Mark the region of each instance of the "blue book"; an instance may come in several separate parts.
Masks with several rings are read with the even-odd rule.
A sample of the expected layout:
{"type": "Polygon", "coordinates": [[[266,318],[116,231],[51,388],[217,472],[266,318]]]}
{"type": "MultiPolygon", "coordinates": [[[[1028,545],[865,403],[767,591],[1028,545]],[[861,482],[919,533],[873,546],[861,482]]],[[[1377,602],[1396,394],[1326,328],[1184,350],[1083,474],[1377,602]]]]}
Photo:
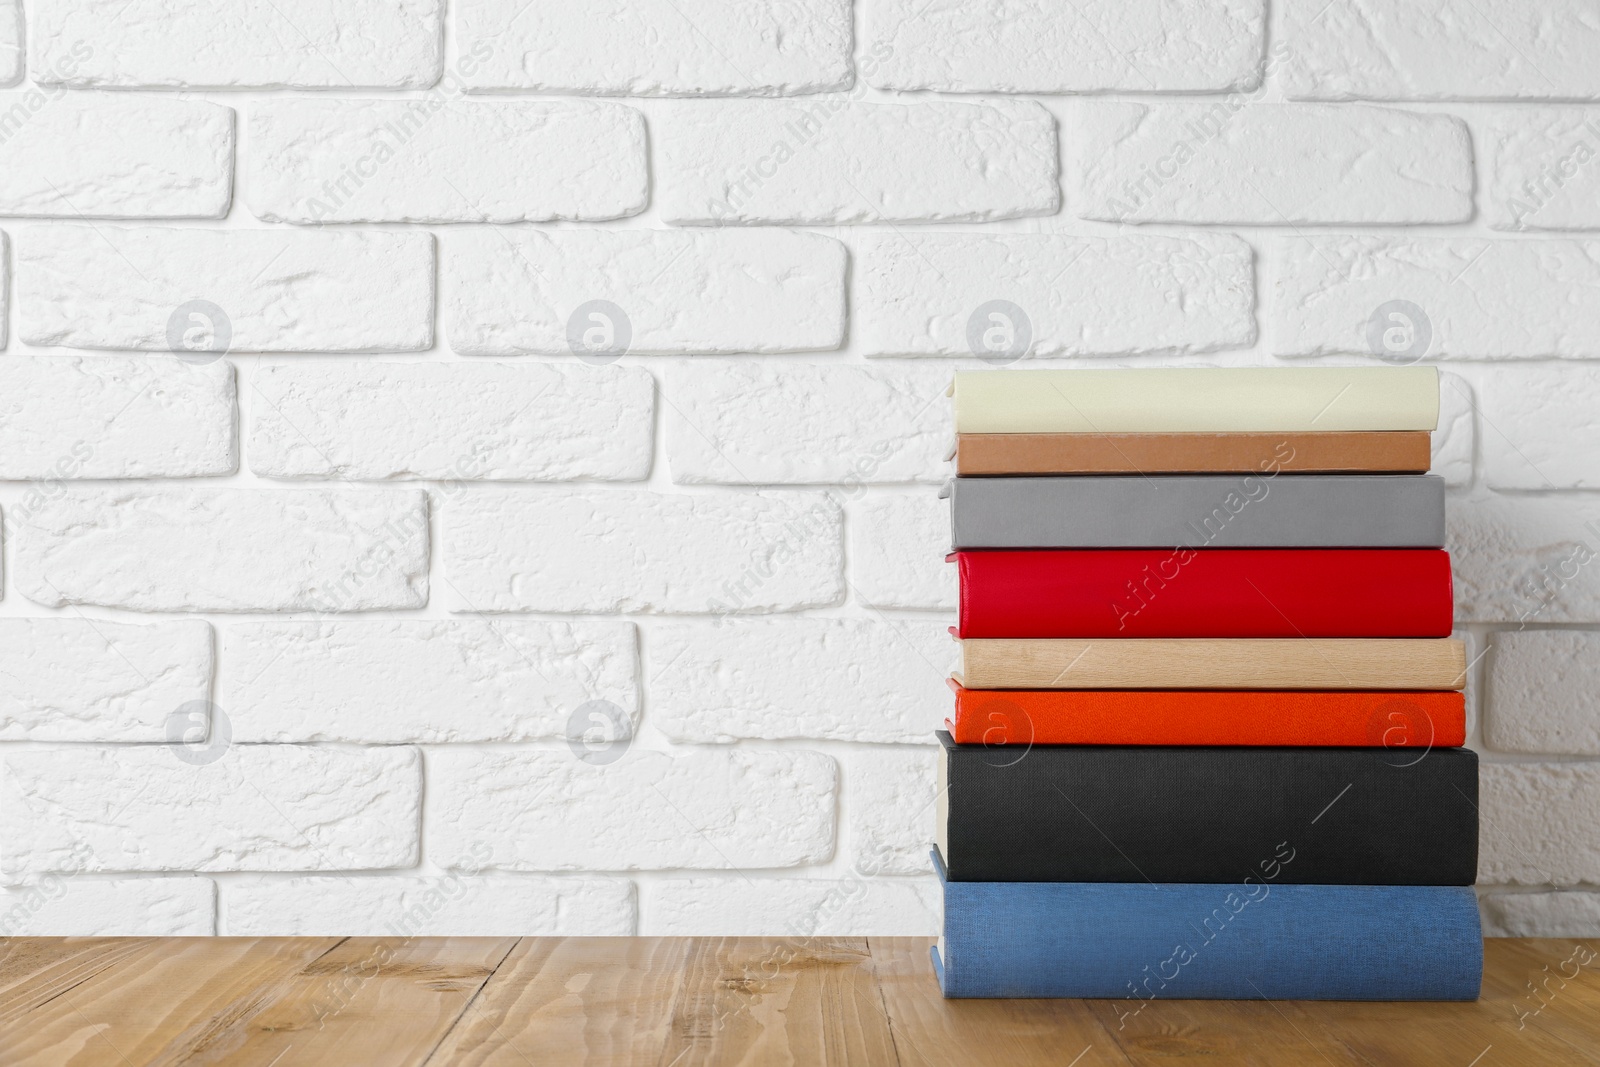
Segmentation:
{"type": "MultiPolygon", "coordinates": [[[[1474,890],[1461,886],[1362,886],[1277,883],[1266,874],[1282,857],[1238,883],[945,882],[944,933],[932,955],[946,998],[1107,998],[1124,1000],[1131,1014],[1153,999],[1416,1000],[1475,1000],[1482,978],[1482,938],[1474,890]]],[[[942,881],[946,872],[936,849],[933,857],[942,881]]]]}

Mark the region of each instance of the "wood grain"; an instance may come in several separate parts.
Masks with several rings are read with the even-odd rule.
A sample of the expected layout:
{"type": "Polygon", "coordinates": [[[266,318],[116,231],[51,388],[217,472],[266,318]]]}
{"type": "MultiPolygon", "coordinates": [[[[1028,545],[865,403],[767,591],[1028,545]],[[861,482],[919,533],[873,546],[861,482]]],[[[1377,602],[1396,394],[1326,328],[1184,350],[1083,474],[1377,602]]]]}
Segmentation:
{"type": "Polygon", "coordinates": [[[413,1065],[423,1063],[450,1030],[517,943],[516,938],[364,938],[345,941],[280,981],[268,1003],[215,1037],[195,1054],[213,1054],[230,1065],[313,1064],[356,1064],[413,1065]]]}
{"type": "Polygon", "coordinates": [[[1463,690],[1467,667],[1464,643],[1455,639],[1294,639],[1152,638],[1099,640],[1057,639],[967,639],[961,642],[962,668],[954,678],[968,689],[1116,689],[1463,690]]]}
{"type": "Polygon", "coordinates": [[[1077,1065],[1137,1063],[1125,1056],[1092,1011],[1092,1001],[1061,1000],[945,1000],[939,997],[936,983],[930,991],[931,968],[928,938],[871,938],[872,962],[895,1038],[900,1064],[933,1067],[965,1067],[976,1064],[1070,1064],[1078,1056],[1077,1065]]]}
{"type": "Polygon", "coordinates": [[[18,1016],[7,1016],[2,1025],[6,1065],[130,1063],[140,1065],[216,1062],[229,1048],[217,1040],[268,1005],[285,979],[338,944],[338,938],[189,939],[172,938],[146,940],[116,963],[18,1016]]]}
{"type": "Polygon", "coordinates": [[[896,1063],[894,1040],[874,975],[867,941],[858,939],[695,939],[686,957],[683,981],[674,1004],[671,1028],[661,1063],[684,1065],[727,1063],[896,1063]]]}
{"type": "Polygon", "coordinates": [[[847,1064],[943,1067],[1237,1064],[1279,1067],[1507,1067],[1600,1063],[1600,940],[1489,940],[1482,999],[1474,1003],[1359,1003],[1243,1001],[945,1001],[938,993],[925,938],[859,939],[572,938],[208,939],[17,939],[0,944],[0,1063],[122,1067],[164,1064],[370,1065],[719,1064],[847,1064]]]}
{"type": "Polygon", "coordinates": [[[954,458],[959,476],[1070,474],[1194,473],[1256,473],[1273,469],[1292,473],[1425,472],[1431,465],[1431,435],[1427,432],[1352,432],[1348,433],[1114,434],[1086,433],[958,434],[954,458]]]}
{"type": "Polygon", "coordinates": [[[529,1064],[655,1064],[664,1048],[690,942],[686,939],[620,938],[529,938],[519,942],[427,1062],[464,1067],[525,1067],[529,1064]]]}

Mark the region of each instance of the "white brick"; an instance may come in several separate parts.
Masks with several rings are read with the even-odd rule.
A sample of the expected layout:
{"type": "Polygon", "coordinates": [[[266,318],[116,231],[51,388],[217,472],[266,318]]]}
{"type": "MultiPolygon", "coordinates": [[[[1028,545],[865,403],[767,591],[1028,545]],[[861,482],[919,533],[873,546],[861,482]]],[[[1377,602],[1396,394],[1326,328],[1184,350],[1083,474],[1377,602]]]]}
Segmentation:
{"type": "Polygon", "coordinates": [[[867,42],[862,59],[864,76],[874,86],[885,89],[969,92],[1060,93],[1106,91],[1155,92],[1218,91],[1251,86],[1259,80],[1264,19],[1262,0],[1206,0],[1177,5],[1128,4],[1107,0],[998,4],[936,4],[921,0],[869,0],[861,6],[867,42]]]}
{"type": "Polygon", "coordinates": [[[213,658],[210,626],[206,622],[188,621],[144,626],[78,618],[28,619],[0,619],[0,725],[2,740],[156,742],[167,740],[167,720],[186,703],[205,700],[210,694],[213,658]]]}
{"type": "Polygon", "coordinates": [[[504,222],[613,219],[635,214],[646,206],[647,181],[643,116],[631,108],[610,104],[527,101],[486,103],[441,99],[399,101],[289,98],[258,103],[251,110],[245,180],[251,212],[262,220],[288,222],[504,222]]]}
{"type": "Polygon", "coordinates": [[[850,485],[942,481],[946,475],[945,459],[953,436],[948,399],[951,371],[942,367],[865,367],[836,364],[720,362],[673,367],[665,383],[668,461],[674,482],[681,484],[800,484],[839,483],[850,485]]]}
{"type": "MultiPolygon", "coordinates": [[[[1485,215],[1492,229],[1522,231],[1589,229],[1600,228],[1600,123],[1600,108],[1519,108],[1489,110],[1477,124],[1481,154],[1485,159],[1485,215]]],[[[1585,61],[1586,71],[1598,85],[1600,78],[1590,54],[1585,61]]],[[[1600,36],[1600,27],[1589,34],[1600,36]]]]}
{"type": "Polygon", "coordinates": [[[1564,885],[1600,882],[1600,840],[1593,831],[1600,822],[1600,763],[1486,763],[1480,767],[1480,831],[1479,884],[1564,885]]]}
{"type": "Polygon", "coordinates": [[[0,937],[176,937],[211,936],[215,931],[215,887],[210,879],[192,877],[112,879],[80,877],[70,873],[49,873],[13,888],[0,889],[0,937]]]}
{"type": "Polygon", "coordinates": [[[718,624],[665,624],[652,627],[647,635],[651,721],[671,741],[692,743],[725,742],[743,738],[778,739],[798,738],[872,742],[927,742],[948,712],[951,699],[946,683],[956,657],[956,646],[938,626],[859,620],[789,619],[718,624]]]}
{"type": "Polygon", "coordinates": [[[223,627],[221,660],[227,665],[218,700],[230,718],[235,742],[504,742],[582,736],[589,723],[569,734],[569,723],[584,703],[600,699],[613,705],[619,726],[630,727],[638,708],[636,633],[632,623],[603,622],[575,624],[515,620],[397,621],[274,622],[223,627]]]}
{"type": "Polygon", "coordinates": [[[649,96],[782,95],[842,89],[851,85],[851,12],[848,0],[800,0],[776,5],[763,0],[631,0],[599,4],[525,3],[521,0],[464,0],[456,5],[456,38],[460,51],[484,58],[465,82],[474,89],[512,89],[550,93],[584,93],[649,96]]]}
{"type": "Polygon", "coordinates": [[[1071,200],[1081,218],[1112,221],[1287,225],[1308,224],[1460,222],[1471,217],[1473,178],[1471,147],[1465,126],[1454,117],[1361,106],[1279,105],[1234,98],[1207,104],[1100,102],[1078,104],[1079,119],[1069,146],[1076,157],[1076,194],[1071,200]]]}
{"type": "Polygon", "coordinates": [[[1534,497],[1478,493],[1452,496],[1447,503],[1447,545],[1452,557],[1457,618],[1466,621],[1533,624],[1600,622],[1600,504],[1582,496],[1534,497]]]}
{"type": "Polygon", "coordinates": [[[1600,427],[1595,424],[1594,412],[1600,395],[1600,368],[1570,364],[1543,364],[1511,369],[1495,368],[1488,377],[1483,399],[1485,470],[1489,486],[1499,489],[1600,489],[1600,427]]]}
{"type": "MultiPolygon", "coordinates": [[[[930,854],[936,831],[938,793],[936,759],[942,758],[942,749],[864,750],[850,754],[846,763],[845,790],[851,830],[851,862],[855,871],[868,875],[923,873],[932,869],[930,854]]],[[[947,715],[952,705],[948,694],[938,706],[947,715]]],[[[931,744],[935,740],[931,730],[922,738],[931,744]]]]}
{"type": "Polygon", "coordinates": [[[1457,374],[1442,372],[1440,376],[1440,413],[1437,427],[1433,433],[1431,470],[1445,479],[1447,487],[1461,488],[1472,484],[1475,463],[1477,403],[1471,385],[1457,374]]]}
{"type": "Polygon", "coordinates": [[[447,748],[429,751],[429,799],[426,828],[431,860],[449,869],[472,863],[483,845],[491,850],[493,868],[519,870],[745,869],[800,866],[828,861],[833,851],[836,766],[830,757],[805,751],[765,752],[742,749],[694,752],[679,756],[635,750],[609,764],[592,764],[567,751],[473,751],[447,748]]]}
{"type": "Polygon", "coordinates": [[[234,426],[235,379],[233,366],[222,360],[202,366],[164,357],[78,357],[9,355],[0,361],[0,479],[49,479],[192,477],[233,473],[238,465],[234,426]]]}
{"type": "Polygon", "coordinates": [[[538,364],[341,362],[289,363],[259,367],[253,374],[254,398],[249,450],[252,471],[271,478],[502,480],[641,480],[649,476],[653,450],[655,384],[649,372],[636,368],[538,364]]]}
{"type": "Polygon", "coordinates": [[[385,490],[360,492],[148,489],[71,489],[14,523],[13,558],[16,588],[31,600],[46,606],[94,604],[146,611],[343,611],[419,607],[427,602],[428,518],[426,496],[420,491],[385,490]]]}
{"type": "Polygon", "coordinates": [[[189,302],[204,300],[220,309],[226,321],[210,323],[211,338],[198,341],[201,350],[355,352],[429,349],[433,343],[433,247],[426,233],[345,232],[59,226],[24,230],[17,244],[22,339],[32,345],[184,352],[189,302]]]}
{"type": "Polygon", "coordinates": [[[1421,309],[1431,341],[1419,357],[1473,359],[1600,357],[1600,242],[1571,240],[1500,240],[1327,236],[1286,238],[1272,251],[1276,267],[1272,295],[1272,350],[1279,355],[1389,354],[1379,339],[1376,350],[1368,334],[1383,307],[1393,301],[1406,301],[1421,309]]]}
{"type": "Polygon", "coordinates": [[[224,933],[229,936],[453,937],[558,936],[631,936],[635,931],[634,886],[627,880],[461,875],[432,878],[384,876],[355,878],[326,876],[240,879],[224,887],[224,933]]]}
{"type": "Polygon", "coordinates": [[[22,41],[23,35],[21,0],[0,0],[0,86],[11,86],[21,79],[23,71],[22,41]]]}
{"type": "MultiPolygon", "coordinates": [[[[643,936],[753,936],[779,938],[891,936],[933,937],[940,933],[941,899],[938,883],[932,879],[675,879],[652,884],[646,889],[643,936]]],[[[784,962],[781,956],[774,956],[774,964],[784,962]]]]}
{"type": "Polygon", "coordinates": [[[1600,690],[1600,632],[1534,630],[1493,634],[1493,653],[1488,662],[1488,708],[1484,738],[1489,747],[1500,751],[1535,754],[1600,756],[1600,718],[1595,715],[1595,693],[1600,690]]]}
{"type": "Polygon", "coordinates": [[[954,610],[957,605],[958,581],[956,567],[944,561],[951,548],[950,504],[929,490],[908,496],[866,496],[851,503],[847,511],[849,582],[853,599],[876,608],[954,610]]]}
{"type": "Polygon", "coordinates": [[[614,304],[625,321],[612,323],[612,344],[632,354],[737,354],[838,349],[844,343],[846,250],[841,243],[819,235],[779,230],[690,232],[657,230],[488,231],[472,229],[446,236],[446,330],[452,349],[462,354],[570,356],[575,350],[569,331],[580,337],[594,325],[585,306],[597,300],[614,304]]]}
{"type": "Polygon", "coordinates": [[[40,0],[31,6],[30,61],[37,82],[84,87],[140,88],[425,88],[437,80],[442,59],[441,0],[273,0],[264,4],[241,0],[40,0]]]}
{"type": "Polygon", "coordinates": [[[1600,892],[1544,892],[1540,893],[1491,893],[1482,898],[1486,937],[1583,938],[1600,937],[1600,892]]]}
{"type": "Polygon", "coordinates": [[[1600,95],[1600,72],[1593,63],[1600,37],[1592,6],[1582,0],[1542,0],[1534,4],[1460,0],[1286,0],[1279,38],[1295,61],[1286,74],[1285,92],[1297,97],[1337,100],[1364,99],[1517,99],[1594,98],[1600,95]]]}
{"type": "Polygon", "coordinates": [[[11,132],[0,143],[0,214],[74,218],[220,218],[227,213],[231,199],[234,113],[232,109],[198,101],[33,89],[0,94],[0,125],[11,132]]]}
{"type": "Polygon", "coordinates": [[[866,356],[928,355],[999,358],[968,337],[976,321],[980,330],[990,325],[983,305],[1002,299],[1023,310],[1024,322],[1013,322],[1011,341],[1023,356],[1063,356],[1201,352],[1249,346],[1255,341],[1253,259],[1249,245],[1234,236],[1202,234],[1185,238],[1125,234],[1110,239],[1036,234],[957,234],[900,232],[864,235],[859,246],[856,334],[866,356]]]}
{"type": "Polygon", "coordinates": [[[4,870],[9,874],[62,870],[135,871],[338,870],[413,866],[417,859],[421,774],[415,749],[347,749],[234,745],[211,763],[187,763],[167,745],[7,749],[0,757],[5,773],[0,779],[0,828],[5,832],[4,870]]]}
{"type": "Polygon", "coordinates": [[[1006,101],[986,105],[934,102],[909,105],[858,103],[843,95],[800,102],[737,102],[681,104],[662,111],[652,127],[661,217],[672,223],[876,223],[900,221],[981,221],[1055,213],[1060,204],[1055,119],[1036,102],[1006,101]]]}
{"type": "Polygon", "coordinates": [[[791,492],[667,495],[633,491],[500,493],[471,490],[442,509],[449,585],[467,611],[706,613],[789,611],[835,604],[843,597],[841,511],[826,494],[791,492]]]}

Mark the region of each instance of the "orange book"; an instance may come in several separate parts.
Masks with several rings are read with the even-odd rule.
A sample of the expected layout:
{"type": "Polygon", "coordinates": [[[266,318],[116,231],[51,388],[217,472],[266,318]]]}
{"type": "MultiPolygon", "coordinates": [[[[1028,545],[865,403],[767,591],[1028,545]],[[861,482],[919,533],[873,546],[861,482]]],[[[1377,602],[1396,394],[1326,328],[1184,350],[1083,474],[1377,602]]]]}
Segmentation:
{"type": "Polygon", "coordinates": [[[952,680],[956,713],[946,724],[956,744],[992,745],[1261,746],[1426,748],[1463,746],[1465,739],[1464,695],[1460,691],[1088,690],[968,690],[952,680]]]}

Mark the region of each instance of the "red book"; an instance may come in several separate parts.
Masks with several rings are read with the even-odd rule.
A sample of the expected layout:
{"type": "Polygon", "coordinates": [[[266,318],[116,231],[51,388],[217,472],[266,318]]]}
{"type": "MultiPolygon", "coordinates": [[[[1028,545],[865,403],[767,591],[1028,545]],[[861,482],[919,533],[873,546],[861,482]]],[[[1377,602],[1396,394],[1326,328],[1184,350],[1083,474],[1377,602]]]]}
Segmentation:
{"type": "Polygon", "coordinates": [[[949,557],[958,563],[960,579],[959,637],[968,638],[1238,637],[1243,638],[1316,637],[1444,638],[1451,633],[1453,604],[1449,553],[1438,549],[1176,549],[1148,550],[1020,550],[956,552],[949,557]]]}
{"type": "Polygon", "coordinates": [[[1114,745],[1380,747],[1403,748],[1460,747],[1465,741],[1464,694],[1459,692],[1136,690],[970,690],[951,682],[956,697],[954,716],[946,724],[956,744],[995,745],[1114,745]]]}

